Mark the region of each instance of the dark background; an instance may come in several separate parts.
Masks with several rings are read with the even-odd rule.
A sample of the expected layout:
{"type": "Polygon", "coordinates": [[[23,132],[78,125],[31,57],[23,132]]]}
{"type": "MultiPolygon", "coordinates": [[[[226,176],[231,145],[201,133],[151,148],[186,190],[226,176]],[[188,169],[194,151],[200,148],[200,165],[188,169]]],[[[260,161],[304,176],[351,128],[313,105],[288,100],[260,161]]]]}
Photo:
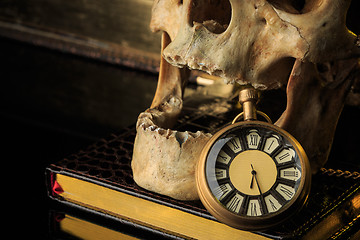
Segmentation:
{"type": "Polygon", "coordinates": [[[107,136],[135,123],[138,114],[150,105],[155,90],[157,77],[156,75],[70,55],[6,39],[0,37],[1,68],[0,107],[1,160],[4,164],[2,168],[2,197],[6,202],[4,210],[7,217],[6,224],[10,223],[13,234],[21,236],[25,233],[30,237],[34,237],[38,239],[49,237],[49,218],[50,210],[58,207],[48,199],[46,193],[44,172],[47,165],[81,149],[107,136]]]}
{"type": "Polygon", "coordinates": [[[3,190],[1,195],[5,202],[4,206],[5,230],[12,237],[44,239],[55,237],[51,233],[52,212],[63,208],[48,199],[46,192],[44,171],[47,165],[81,149],[107,136],[135,123],[138,115],[150,105],[157,84],[157,74],[160,56],[160,35],[151,33],[148,27],[150,19],[152,0],[114,0],[104,1],[82,0],[67,1],[51,0],[0,0],[0,115],[1,157],[3,174],[1,175],[3,190]]]}

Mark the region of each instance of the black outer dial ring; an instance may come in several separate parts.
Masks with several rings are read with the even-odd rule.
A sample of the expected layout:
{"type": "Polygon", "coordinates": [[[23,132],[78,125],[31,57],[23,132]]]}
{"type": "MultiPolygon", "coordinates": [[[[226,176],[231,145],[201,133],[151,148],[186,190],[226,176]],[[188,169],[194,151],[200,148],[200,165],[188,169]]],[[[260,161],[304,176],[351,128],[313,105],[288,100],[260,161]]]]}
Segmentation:
{"type": "Polygon", "coordinates": [[[222,129],[213,136],[204,147],[200,156],[196,171],[196,184],[200,199],[207,210],[216,218],[220,221],[232,227],[244,230],[265,230],[279,224],[292,216],[304,206],[307,200],[310,191],[311,179],[311,171],[309,162],[305,152],[299,142],[288,133],[282,129],[274,125],[268,123],[257,121],[247,121],[245,122],[239,122],[228,126],[222,129]],[[208,161],[216,161],[212,154],[210,154],[215,144],[219,142],[223,137],[245,128],[252,128],[263,129],[274,132],[278,135],[282,136],[286,141],[295,151],[298,157],[301,167],[301,175],[300,182],[294,196],[287,202],[278,211],[260,216],[249,216],[242,214],[237,214],[227,209],[214,195],[209,186],[206,170],[208,161]]]}

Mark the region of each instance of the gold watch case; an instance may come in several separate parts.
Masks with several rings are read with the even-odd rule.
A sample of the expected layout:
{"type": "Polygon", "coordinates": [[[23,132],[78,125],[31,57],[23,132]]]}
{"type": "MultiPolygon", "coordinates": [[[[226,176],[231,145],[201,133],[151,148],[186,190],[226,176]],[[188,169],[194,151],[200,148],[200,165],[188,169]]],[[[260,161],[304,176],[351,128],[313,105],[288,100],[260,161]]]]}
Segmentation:
{"type": "Polygon", "coordinates": [[[196,170],[196,184],[200,199],[209,212],[220,221],[232,227],[245,230],[265,230],[279,224],[292,216],[305,205],[310,191],[311,179],[311,173],[309,161],[304,150],[294,137],[279,127],[265,122],[255,121],[245,121],[232,124],[222,129],[213,136],[203,148],[196,170]]]}

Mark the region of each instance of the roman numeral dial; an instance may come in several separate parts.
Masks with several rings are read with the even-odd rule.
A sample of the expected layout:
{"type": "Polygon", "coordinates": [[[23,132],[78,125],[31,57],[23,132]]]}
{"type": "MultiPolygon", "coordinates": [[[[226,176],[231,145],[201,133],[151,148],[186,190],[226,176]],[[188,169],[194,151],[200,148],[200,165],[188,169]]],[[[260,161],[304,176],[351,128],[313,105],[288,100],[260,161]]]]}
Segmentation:
{"type": "Polygon", "coordinates": [[[266,220],[268,225],[272,225],[277,221],[285,219],[292,214],[289,210],[292,205],[305,200],[309,190],[309,186],[304,190],[304,181],[310,176],[310,171],[306,156],[300,145],[287,133],[273,125],[250,121],[250,123],[236,123],[225,128],[221,133],[217,133],[204,149],[198,167],[197,181],[200,181],[198,176],[203,176],[202,180],[203,184],[201,189],[207,194],[198,193],[206,208],[217,216],[235,226],[247,223],[244,229],[256,229],[258,223],[266,220]],[[232,220],[239,218],[238,223],[232,220]],[[300,193],[305,190],[306,194],[300,193]]]}
{"type": "Polygon", "coordinates": [[[275,197],[271,194],[267,195],[264,199],[266,204],[267,210],[269,213],[278,211],[282,206],[282,205],[276,197],[275,197]]]}
{"type": "Polygon", "coordinates": [[[258,199],[253,199],[249,201],[249,203],[247,213],[248,216],[258,216],[262,215],[260,203],[258,199]]]}
{"type": "Polygon", "coordinates": [[[240,212],[241,207],[244,200],[244,198],[241,194],[237,193],[228,201],[227,205],[226,203],[226,208],[235,213],[239,214],[240,212]]]}
{"type": "Polygon", "coordinates": [[[271,154],[280,146],[279,137],[276,135],[272,135],[272,136],[266,139],[263,151],[269,154],[271,154]]]}
{"type": "Polygon", "coordinates": [[[296,167],[297,154],[293,147],[287,143],[280,134],[258,128],[249,128],[234,134],[229,135],[227,139],[217,153],[215,164],[215,177],[214,181],[217,185],[212,191],[217,200],[226,208],[230,211],[239,215],[254,216],[261,216],[271,214],[281,210],[295,195],[297,188],[297,183],[301,178],[301,168],[296,167]]]}
{"type": "Polygon", "coordinates": [[[233,138],[229,140],[229,141],[226,145],[231,149],[233,153],[238,153],[243,150],[242,149],[241,142],[239,137],[233,137],[233,138]]]}
{"type": "Polygon", "coordinates": [[[213,194],[228,210],[234,213],[250,216],[257,216],[270,214],[279,211],[288,202],[294,197],[297,189],[297,183],[301,177],[301,169],[296,166],[297,155],[294,149],[289,144],[285,144],[283,137],[279,134],[257,128],[251,128],[243,131],[237,134],[230,135],[217,153],[215,165],[215,181],[218,185],[213,188],[213,194]]]}
{"type": "Polygon", "coordinates": [[[251,130],[250,130],[248,135],[246,136],[247,144],[249,149],[257,149],[259,145],[261,137],[260,136],[258,133],[258,131],[254,129],[253,129],[251,130]]]}

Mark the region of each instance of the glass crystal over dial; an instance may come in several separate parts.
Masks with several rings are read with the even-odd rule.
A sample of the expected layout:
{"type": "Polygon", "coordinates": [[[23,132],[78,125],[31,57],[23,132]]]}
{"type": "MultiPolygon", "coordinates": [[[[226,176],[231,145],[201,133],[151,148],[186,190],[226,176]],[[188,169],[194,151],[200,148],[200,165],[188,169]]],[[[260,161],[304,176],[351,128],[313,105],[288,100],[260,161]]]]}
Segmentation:
{"type": "Polygon", "coordinates": [[[266,229],[279,223],[292,215],[305,204],[310,188],[310,169],[306,155],[300,144],[289,134],[283,130],[271,124],[257,121],[241,122],[229,126],[216,133],[204,148],[198,165],[196,177],[199,195],[205,207],[219,220],[233,227],[250,230],[266,229]]]}

